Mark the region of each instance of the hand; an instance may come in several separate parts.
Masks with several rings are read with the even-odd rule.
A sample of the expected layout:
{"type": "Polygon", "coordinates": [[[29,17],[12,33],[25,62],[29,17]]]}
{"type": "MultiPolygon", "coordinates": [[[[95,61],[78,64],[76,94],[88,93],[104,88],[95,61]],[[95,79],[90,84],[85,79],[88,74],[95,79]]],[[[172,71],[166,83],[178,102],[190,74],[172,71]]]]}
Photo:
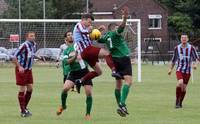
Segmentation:
{"type": "Polygon", "coordinates": [[[19,66],[18,69],[20,73],[24,73],[24,69],[25,70],[23,67],[19,66]]]}
{"type": "Polygon", "coordinates": [[[169,75],[171,75],[172,71],[172,69],[169,69],[168,74],[169,75]]]}
{"type": "Polygon", "coordinates": [[[122,11],[122,15],[126,18],[128,18],[129,12],[129,10],[127,6],[126,6],[120,11],[122,11]]]}
{"type": "Polygon", "coordinates": [[[57,63],[56,61],[56,67],[59,68],[60,64],[59,60],[57,63]]]}
{"type": "Polygon", "coordinates": [[[195,71],[197,69],[197,65],[196,64],[192,64],[192,67],[195,71]]]}

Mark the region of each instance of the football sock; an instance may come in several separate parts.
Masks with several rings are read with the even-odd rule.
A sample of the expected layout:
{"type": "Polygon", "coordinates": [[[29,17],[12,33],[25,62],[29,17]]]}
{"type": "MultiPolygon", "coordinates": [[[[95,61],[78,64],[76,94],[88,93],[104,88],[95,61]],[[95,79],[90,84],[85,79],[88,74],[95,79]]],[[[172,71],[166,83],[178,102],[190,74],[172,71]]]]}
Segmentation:
{"type": "Polygon", "coordinates": [[[86,114],[90,114],[92,106],[92,96],[87,96],[86,101],[86,114]]]}
{"type": "Polygon", "coordinates": [[[33,91],[27,91],[25,95],[25,108],[27,108],[27,106],[31,98],[32,92],[33,91]]]}
{"type": "Polygon", "coordinates": [[[186,91],[182,91],[181,94],[180,103],[182,104],[183,101],[186,93],[186,91]]]}
{"type": "Polygon", "coordinates": [[[19,92],[18,95],[18,99],[21,111],[21,112],[25,112],[25,99],[24,92],[19,92]]]}
{"type": "Polygon", "coordinates": [[[120,103],[123,105],[127,105],[125,103],[128,95],[130,86],[126,84],[124,84],[122,90],[121,99],[120,103]]]}
{"type": "Polygon", "coordinates": [[[81,79],[83,83],[84,82],[88,80],[90,80],[96,77],[97,75],[98,77],[98,73],[94,71],[90,71],[92,72],[89,72],[81,79]]]}
{"type": "Polygon", "coordinates": [[[176,87],[176,103],[180,103],[181,91],[181,87],[176,87]]]}
{"type": "Polygon", "coordinates": [[[117,104],[119,105],[120,101],[121,94],[121,90],[119,89],[115,89],[115,96],[117,104]]]}
{"type": "Polygon", "coordinates": [[[109,67],[112,71],[115,71],[115,67],[112,59],[112,57],[109,53],[109,55],[105,57],[106,62],[109,67]]]}
{"type": "Polygon", "coordinates": [[[68,96],[67,92],[63,91],[62,90],[61,96],[61,100],[63,109],[66,109],[66,104],[67,96],[68,96]]]}

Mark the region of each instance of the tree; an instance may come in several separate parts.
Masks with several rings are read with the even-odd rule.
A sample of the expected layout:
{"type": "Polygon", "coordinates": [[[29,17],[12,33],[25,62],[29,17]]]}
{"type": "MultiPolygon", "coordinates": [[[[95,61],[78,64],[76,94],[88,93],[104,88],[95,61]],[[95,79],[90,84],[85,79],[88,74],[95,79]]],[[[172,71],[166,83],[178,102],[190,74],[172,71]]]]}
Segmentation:
{"type": "MultiPolygon", "coordinates": [[[[56,19],[71,18],[78,18],[80,15],[80,13],[83,13],[84,8],[86,4],[85,0],[46,0],[45,4],[46,6],[46,18],[56,19]]],[[[42,19],[43,17],[43,1],[41,0],[21,0],[21,17],[24,19],[42,19]]],[[[7,0],[8,8],[8,10],[3,13],[3,18],[12,18],[14,19],[19,18],[18,7],[18,0],[7,0]]],[[[91,6],[91,3],[90,4],[91,6]]]]}
{"type": "Polygon", "coordinates": [[[200,29],[200,6],[200,1],[198,0],[158,0],[162,3],[168,7],[171,14],[169,18],[169,26],[172,26],[177,29],[175,30],[178,32],[185,32],[196,33],[200,33],[198,32],[200,29]]]}

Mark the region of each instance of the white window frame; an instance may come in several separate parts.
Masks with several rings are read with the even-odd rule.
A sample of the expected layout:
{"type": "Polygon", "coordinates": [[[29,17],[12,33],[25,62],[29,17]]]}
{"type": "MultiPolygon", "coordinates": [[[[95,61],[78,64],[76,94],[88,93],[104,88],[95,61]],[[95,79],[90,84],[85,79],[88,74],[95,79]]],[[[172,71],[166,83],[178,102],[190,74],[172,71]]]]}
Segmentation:
{"type": "MultiPolygon", "coordinates": [[[[162,29],[162,15],[158,14],[151,14],[147,16],[149,17],[148,18],[150,22],[150,19],[160,19],[160,23],[159,27],[149,27],[148,29],[152,30],[161,29],[162,29]]],[[[148,24],[148,26],[149,26],[149,25],[148,24]]]]}
{"type": "Polygon", "coordinates": [[[162,42],[162,38],[144,38],[144,42],[146,42],[146,40],[154,39],[155,40],[159,40],[157,41],[162,42]]]}

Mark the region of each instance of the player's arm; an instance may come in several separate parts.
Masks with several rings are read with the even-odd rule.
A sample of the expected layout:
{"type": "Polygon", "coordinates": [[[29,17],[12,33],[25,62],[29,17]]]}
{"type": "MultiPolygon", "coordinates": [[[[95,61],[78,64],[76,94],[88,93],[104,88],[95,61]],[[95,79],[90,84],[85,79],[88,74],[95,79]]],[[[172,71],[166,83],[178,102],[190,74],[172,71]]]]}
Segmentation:
{"type": "Polygon", "coordinates": [[[122,10],[122,17],[123,21],[122,22],[118,28],[116,32],[118,33],[116,34],[119,34],[123,32],[127,22],[128,16],[128,7],[124,7],[122,10]]]}
{"type": "Polygon", "coordinates": [[[77,50],[74,56],[69,58],[69,57],[64,59],[64,63],[66,64],[70,64],[74,62],[76,59],[78,55],[78,54],[77,50]]]}
{"type": "Polygon", "coordinates": [[[198,65],[200,61],[198,54],[194,47],[192,47],[192,57],[195,62],[192,64],[192,68],[195,70],[196,70],[198,65]]]}
{"type": "Polygon", "coordinates": [[[178,56],[178,53],[177,46],[174,50],[174,52],[170,65],[168,73],[168,75],[171,75],[173,69],[177,60],[178,56]]]}
{"type": "Polygon", "coordinates": [[[17,56],[21,54],[22,54],[22,53],[25,49],[25,45],[21,45],[15,53],[12,59],[12,61],[19,70],[20,73],[23,73],[24,72],[24,68],[21,66],[20,65],[17,59],[17,56]]]}

